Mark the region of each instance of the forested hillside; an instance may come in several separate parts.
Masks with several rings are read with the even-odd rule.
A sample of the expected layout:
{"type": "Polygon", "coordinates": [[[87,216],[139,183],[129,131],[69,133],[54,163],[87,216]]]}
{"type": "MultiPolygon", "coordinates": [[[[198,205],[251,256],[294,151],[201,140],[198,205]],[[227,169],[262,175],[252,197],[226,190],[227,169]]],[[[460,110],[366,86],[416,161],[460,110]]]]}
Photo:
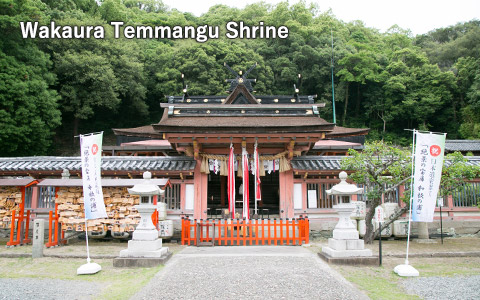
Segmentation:
{"type": "Polygon", "coordinates": [[[414,128],[448,133],[448,138],[480,138],[480,21],[474,20],[414,37],[409,32],[394,26],[386,34],[367,27],[360,21],[347,23],[337,19],[334,14],[303,3],[292,5],[282,3],[276,6],[255,3],[240,10],[217,4],[201,17],[168,8],[159,0],[103,0],[100,5],[94,0],[0,0],[0,156],[64,154],[73,144],[75,134],[103,130],[111,136],[111,128],[132,127],[158,122],[161,116],[160,101],[166,101],[165,95],[182,94],[181,73],[185,74],[190,94],[225,94],[228,85],[223,81],[232,75],[222,66],[225,61],[236,70],[245,70],[255,62],[259,65],[249,76],[258,80],[255,86],[256,93],[293,94],[298,73],[302,74],[301,94],[318,94],[317,101],[328,104],[320,116],[332,122],[332,35],[334,45],[333,50],[336,120],[338,125],[372,128],[369,139],[379,139],[408,144],[410,134],[402,129],[414,128]],[[241,21],[253,26],[262,21],[267,25],[289,27],[289,37],[285,39],[227,39],[223,33],[217,38],[201,43],[191,39],[114,39],[110,21],[124,21],[125,25],[178,26],[207,24],[224,30],[228,21],[241,21]],[[58,25],[103,25],[106,31],[106,39],[24,39],[19,24],[23,21],[38,21],[41,26],[53,21],[58,25]]]}

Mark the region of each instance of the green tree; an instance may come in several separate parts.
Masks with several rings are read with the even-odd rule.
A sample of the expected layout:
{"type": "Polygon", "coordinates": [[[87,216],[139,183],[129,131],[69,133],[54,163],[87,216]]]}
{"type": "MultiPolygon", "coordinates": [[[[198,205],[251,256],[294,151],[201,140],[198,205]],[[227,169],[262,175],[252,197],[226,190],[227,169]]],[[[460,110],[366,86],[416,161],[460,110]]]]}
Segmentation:
{"type": "Polygon", "coordinates": [[[356,116],[359,116],[361,100],[361,86],[366,85],[368,81],[374,82],[378,81],[379,69],[379,65],[377,61],[377,55],[379,43],[376,39],[378,38],[373,31],[366,28],[362,23],[355,22],[350,25],[350,36],[346,47],[352,51],[338,61],[340,69],[336,74],[345,84],[345,90],[344,111],[342,117],[342,124],[345,125],[349,102],[350,85],[355,82],[357,86],[357,91],[356,116]]]}
{"type": "Polygon", "coordinates": [[[22,39],[18,25],[20,21],[33,21],[46,19],[44,12],[46,8],[40,1],[15,1],[5,0],[0,3],[0,110],[0,156],[39,155],[46,154],[52,143],[52,137],[55,129],[60,123],[60,114],[57,103],[58,95],[51,87],[54,83],[56,78],[50,71],[51,62],[48,55],[39,50],[32,40],[22,39]]]}

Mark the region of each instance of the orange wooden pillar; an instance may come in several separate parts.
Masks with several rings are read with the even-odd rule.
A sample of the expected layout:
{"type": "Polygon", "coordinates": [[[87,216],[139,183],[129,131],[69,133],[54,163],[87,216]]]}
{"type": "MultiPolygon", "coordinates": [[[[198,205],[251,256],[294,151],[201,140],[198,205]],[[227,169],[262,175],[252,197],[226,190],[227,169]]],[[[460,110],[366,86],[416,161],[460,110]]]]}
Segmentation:
{"type": "Polygon", "coordinates": [[[279,173],[280,203],[279,202],[280,212],[280,218],[294,218],[293,190],[293,170],[282,172],[279,173]]]}
{"type": "Polygon", "coordinates": [[[194,219],[207,219],[207,201],[208,179],[208,175],[201,172],[201,168],[202,160],[197,158],[196,162],[196,166],[194,172],[194,219]]]}

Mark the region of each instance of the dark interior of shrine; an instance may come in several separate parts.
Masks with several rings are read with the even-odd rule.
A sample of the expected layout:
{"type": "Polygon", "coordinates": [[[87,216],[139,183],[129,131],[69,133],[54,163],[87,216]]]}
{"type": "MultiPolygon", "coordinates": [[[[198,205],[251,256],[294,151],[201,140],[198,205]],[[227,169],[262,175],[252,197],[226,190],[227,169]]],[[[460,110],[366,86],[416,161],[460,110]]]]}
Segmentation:
{"type": "MultiPolygon", "coordinates": [[[[271,172],[269,175],[267,171],[266,175],[261,177],[261,188],[262,200],[258,202],[257,206],[258,210],[258,214],[260,218],[266,218],[272,215],[279,215],[279,172],[271,172]]],[[[222,209],[228,208],[227,181],[227,177],[218,174],[210,173],[208,183],[208,203],[207,208],[208,212],[208,216],[213,218],[220,217],[222,209]]],[[[242,182],[242,177],[235,177],[236,210],[243,208],[243,196],[239,193],[242,182]]],[[[254,177],[251,173],[249,176],[249,201],[251,216],[253,216],[253,210],[255,206],[254,181],[254,177]]]]}

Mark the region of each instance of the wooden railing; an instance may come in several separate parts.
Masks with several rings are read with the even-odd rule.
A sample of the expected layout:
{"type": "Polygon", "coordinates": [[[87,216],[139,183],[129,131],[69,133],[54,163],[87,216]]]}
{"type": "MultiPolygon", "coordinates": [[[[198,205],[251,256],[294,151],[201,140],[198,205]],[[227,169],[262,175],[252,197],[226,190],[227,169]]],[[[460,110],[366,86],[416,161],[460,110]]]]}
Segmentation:
{"type": "Polygon", "coordinates": [[[66,240],[64,238],[65,231],[61,229],[61,223],[59,222],[58,203],[56,203],[55,206],[55,210],[53,211],[49,211],[49,219],[48,221],[49,227],[48,242],[44,244],[48,248],[52,247],[59,246],[59,243],[64,244],[66,244],[66,240]]]}
{"type": "Polygon", "coordinates": [[[188,218],[182,218],[182,245],[194,245],[198,246],[209,245],[217,245],[221,246],[232,245],[242,246],[251,245],[300,245],[309,243],[309,222],[308,218],[287,219],[263,219],[246,221],[241,219],[233,219],[225,220],[221,219],[193,220],[188,218]]]}
{"type": "Polygon", "coordinates": [[[6,245],[9,246],[14,246],[26,244],[31,243],[31,240],[28,235],[29,234],[30,214],[30,210],[27,210],[26,217],[24,214],[24,209],[21,205],[20,211],[18,215],[16,215],[16,210],[12,210],[11,221],[10,226],[10,238],[6,245]],[[16,239],[15,236],[15,231],[16,233],[16,239]],[[22,224],[25,222],[25,225],[22,224]]]}

